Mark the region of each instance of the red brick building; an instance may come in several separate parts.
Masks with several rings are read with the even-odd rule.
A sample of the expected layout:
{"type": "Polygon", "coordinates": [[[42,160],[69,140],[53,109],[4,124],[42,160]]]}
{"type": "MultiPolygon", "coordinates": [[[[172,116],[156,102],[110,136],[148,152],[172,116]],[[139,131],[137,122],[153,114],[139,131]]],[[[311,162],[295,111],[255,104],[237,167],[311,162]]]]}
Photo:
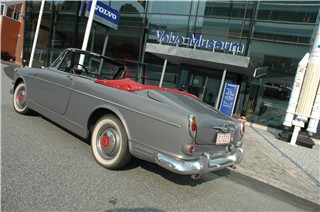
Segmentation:
{"type": "Polygon", "coordinates": [[[7,1],[1,1],[1,21],[0,19],[1,25],[1,51],[6,51],[16,56],[16,63],[21,64],[22,62],[22,53],[24,37],[24,1],[11,1],[5,0],[7,1]]]}

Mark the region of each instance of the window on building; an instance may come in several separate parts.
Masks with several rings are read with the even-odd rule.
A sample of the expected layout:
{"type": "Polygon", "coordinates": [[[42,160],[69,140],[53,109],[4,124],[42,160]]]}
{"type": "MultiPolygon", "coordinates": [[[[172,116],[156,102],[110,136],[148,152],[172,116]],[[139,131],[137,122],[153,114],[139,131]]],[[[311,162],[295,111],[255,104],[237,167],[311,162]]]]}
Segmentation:
{"type": "Polygon", "coordinates": [[[139,27],[143,27],[143,26],[145,19],[145,15],[144,17],[146,2],[144,1],[112,1],[110,6],[114,9],[119,11],[121,15],[121,17],[119,22],[119,26],[126,26],[135,27],[135,26],[139,27]]]}
{"type": "Polygon", "coordinates": [[[308,2],[307,1],[301,2],[296,1],[292,2],[260,2],[259,9],[257,16],[257,20],[265,20],[293,22],[310,23],[315,23],[318,15],[320,3],[316,1],[312,1],[308,2]]]}
{"type": "MultiPolygon", "coordinates": [[[[246,12],[246,3],[244,2],[233,2],[235,1],[229,2],[212,2],[209,1],[205,2],[205,7],[204,16],[212,16],[219,17],[217,16],[224,17],[243,18],[246,12]]],[[[252,14],[252,10],[250,10],[251,15],[252,14]]]]}
{"type": "Polygon", "coordinates": [[[192,1],[172,1],[169,0],[165,1],[149,1],[148,11],[149,15],[150,13],[155,14],[168,14],[185,15],[189,15],[190,11],[190,6],[191,8],[192,1]]]}
{"type": "Polygon", "coordinates": [[[5,8],[5,5],[1,5],[1,14],[16,20],[19,20],[21,11],[21,5],[23,4],[15,4],[17,5],[11,5],[6,7],[8,8],[5,8]],[[7,14],[4,14],[5,13],[7,14]]]}
{"type": "Polygon", "coordinates": [[[2,3],[0,6],[1,6],[0,10],[1,8],[1,15],[5,15],[4,12],[5,14],[4,8],[5,10],[5,7],[2,3]]]}
{"type": "Polygon", "coordinates": [[[171,15],[153,14],[148,14],[149,25],[152,31],[153,30],[157,30],[159,29],[167,31],[180,31],[184,32],[187,30],[188,24],[189,16],[181,16],[171,15]]]}

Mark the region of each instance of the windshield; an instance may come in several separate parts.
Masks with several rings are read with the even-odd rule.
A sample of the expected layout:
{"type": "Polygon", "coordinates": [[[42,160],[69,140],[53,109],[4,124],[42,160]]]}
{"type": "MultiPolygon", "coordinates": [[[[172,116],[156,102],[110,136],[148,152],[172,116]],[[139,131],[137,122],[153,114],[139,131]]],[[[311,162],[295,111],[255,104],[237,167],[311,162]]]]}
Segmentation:
{"type": "Polygon", "coordinates": [[[116,61],[106,57],[97,54],[86,52],[77,51],[73,51],[67,50],[53,63],[51,67],[57,68],[58,70],[66,72],[72,72],[77,74],[86,75],[97,78],[102,79],[114,79],[115,75],[118,75],[126,70],[126,67],[120,63],[116,61]],[[80,64],[80,57],[83,56],[84,60],[82,64],[80,64]]]}

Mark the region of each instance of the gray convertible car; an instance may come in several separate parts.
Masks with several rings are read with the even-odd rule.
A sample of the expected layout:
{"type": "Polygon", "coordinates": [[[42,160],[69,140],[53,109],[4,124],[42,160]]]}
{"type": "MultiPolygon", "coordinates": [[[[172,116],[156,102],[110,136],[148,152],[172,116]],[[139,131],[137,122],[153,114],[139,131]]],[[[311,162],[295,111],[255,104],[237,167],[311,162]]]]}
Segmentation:
{"type": "Polygon", "coordinates": [[[243,155],[242,143],[243,131],[242,122],[221,113],[191,94],[176,90],[141,84],[127,77],[125,65],[113,59],[90,52],[71,48],[66,50],[47,68],[31,68],[27,67],[16,69],[13,85],[13,107],[19,114],[27,114],[32,110],[46,117],[72,132],[86,139],[91,139],[91,146],[94,158],[102,166],[109,169],[119,169],[125,166],[130,160],[132,156],[155,163],[164,168],[179,174],[190,175],[194,178],[199,178],[201,174],[232,166],[241,162],[243,155]]]}

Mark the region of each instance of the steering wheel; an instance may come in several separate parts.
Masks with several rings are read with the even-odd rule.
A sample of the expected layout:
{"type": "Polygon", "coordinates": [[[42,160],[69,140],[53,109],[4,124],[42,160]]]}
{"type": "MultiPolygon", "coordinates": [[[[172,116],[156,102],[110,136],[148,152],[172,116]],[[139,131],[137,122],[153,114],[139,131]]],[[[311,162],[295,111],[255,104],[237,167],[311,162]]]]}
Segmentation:
{"type": "Polygon", "coordinates": [[[88,71],[84,65],[78,63],[76,64],[72,64],[70,67],[70,69],[77,73],[79,73],[76,71],[82,71],[80,72],[88,73],[88,71]],[[81,66],[81,69],[75,68],[74,67],[77,66],[81,66]]]}

